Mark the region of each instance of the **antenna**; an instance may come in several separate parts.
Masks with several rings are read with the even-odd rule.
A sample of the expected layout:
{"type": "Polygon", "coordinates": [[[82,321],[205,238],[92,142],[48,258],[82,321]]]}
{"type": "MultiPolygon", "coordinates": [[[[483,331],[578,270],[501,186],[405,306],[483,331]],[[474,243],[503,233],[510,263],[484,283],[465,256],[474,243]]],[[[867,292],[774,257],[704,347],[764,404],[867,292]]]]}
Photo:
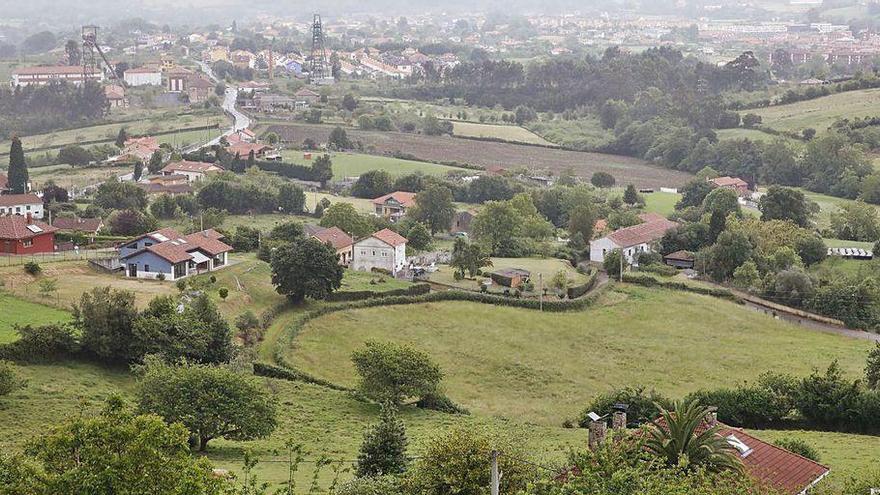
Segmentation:
{"type": "Polygon", "coordinates": [[[328,68],[329,64],[327,53],[324,44],[324,39],[321,16],[317,13],[313,15],[312,36],[312,43],[309,78],[310,83],[315,84],[327,84],[332,78],[331,72],[328,68]]]}

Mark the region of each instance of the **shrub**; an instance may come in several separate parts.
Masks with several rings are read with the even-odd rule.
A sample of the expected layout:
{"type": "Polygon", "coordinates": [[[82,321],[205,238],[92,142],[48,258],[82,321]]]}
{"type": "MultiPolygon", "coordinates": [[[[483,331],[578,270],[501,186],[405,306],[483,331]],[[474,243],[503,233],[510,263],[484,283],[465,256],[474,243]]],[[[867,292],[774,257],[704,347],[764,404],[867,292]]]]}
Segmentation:
{"type": "Polygon", "coordinates": [[[42,268],[37,262],[33,261],[29,261],[24,264],[24,271],[28,274],[33,276],[37,276],[42,272],[42,268]]]}
{"type": "Polygon", "coordinates": [[[54,360],[72,355],[79,351],[79,345],[70,326],[54,324],[53,325],[14,327],[20,339],[0,347],[0,356],[15,360],[33,362],[54,360]]]}
{"type": "Polygon", "coordinates": [[[187,286],[187,280],[185,279],[179,279],[181,280],[176,281],[175,285],[177,289],[181,292],[185,291],[187,286]]]}
{"type": "Polygon", "coordinates": [[[0,360],[0,397],[7,395],[16,390],[23,387],[25,383],[17,377],[16,368],[13,363],[0,360]]]}
{"type": "Polygon", "coordinates": [[[218,290],[218,294],[222,300],[225,300],[228,296],[228,290],[226,287],[222,287],[218,290]]]}
{"type": "Polygon", "coordinates": [[[397,405],[409,397],[422,397],[436,392],[443,375],[439,367],[427,354],[407,345],[402,345],[390,342],[379,342],[371,341],[366,343],[365,347],[354,352],[351,358],[360,377],[359,390],[366,396],[379,401],[389,401],[397,405]]]}
{"type": "Polygon", "coordinates": [[[777,446],[817,462],[821,461],[818,451],[808,443],[801,439],[791,437],[779,438],[774,442],[777,446]]]}
{"type": "Polygon", "coordinates": [[[457,404],[444,394],[437,392],[422,396],[417,402],[416,406],[421,409],[438,411],[453,414],[461,414],[465,415],[470,414],[468,410],[457,404]]]}
{"type": "Polygon", "coordinates": [[[672,401],[654,390],[643,387],[624,387],[599,394],[588,404],[578,421],[579,426],[588,427],[590,420],[587,415],[590,411],[601,415],[610,413],[614,404],[621,403],[628,405],[627,418],[629,422],[642,423],[650,422],[660,414],[656,404],[666,408],[670,407],[672,401]]]}

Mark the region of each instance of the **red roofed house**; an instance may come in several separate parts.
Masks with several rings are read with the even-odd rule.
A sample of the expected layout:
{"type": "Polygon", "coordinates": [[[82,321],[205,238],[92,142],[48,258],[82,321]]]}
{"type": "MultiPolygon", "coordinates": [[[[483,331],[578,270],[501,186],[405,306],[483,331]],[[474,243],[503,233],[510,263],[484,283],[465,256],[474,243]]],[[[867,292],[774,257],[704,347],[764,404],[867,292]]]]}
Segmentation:
{"type": "Polygon", "coordinates": [[[310,236],[323,243],[331,245],[336,252],[339,259],[339,265],[347,266],[352,262],[353,253],[354,239],[343,231],[337,227],[332,227],[328,228],[320,228],[310,236]]]}
{"type": "Polygon", "coordinates": [[[125,96],[125,89],[121,86],[112,84],[104,87],[104,93],[111,108],[123,108],[127,106],[127,102],[125,96]]]}
{"type": "Polygon", "coordinates": [[[209,173],[220,172],[223,168],[212,163],[181,160],[182,161],[172,162],[159,171],[163,175],[182,175],[186,176],[188,182],[191,182],[203,180],[209,173]]]}
{"type": "Polygon", "coordinates": [[[125,276],[135,278],[158,278],[166,280],[175,280],[199,273],[216,270],[228,264],[227,255],[233,248],[221,241],[222,235],[212,229],[187,235],[182,235],[173,229],[165,228],[135,238],[119,248],[119,258],[125,269],[125,276]]]}
{"type": "Polygon", "coordinates": [[[0,253],[20,255],[42,253],[51,253],[55,251],[54,233],[57,229],[45,223],[35,220],[30,215],[24,216],[20,215],[0,216],[0,253]]]}
{"type": "Polygon", "coordinates": [[[654,213],[639,214],[644,223],[620,229],[590,243],[590,261],[602,263],[606,254],[614,250],[619,249],[623,251],[626,258],[630,264],[636,264],[637,255],[642,252],[653,252],[652,244],[659,239],[670,229],[679,224],[654,213]]]}
{"type": "Polygon", "coordinates": [[[82,234],[88,237],[90,241],[93,241],[95,236],[97,236],[99,231],[104,227],[103,221],[99,218],[65,218],[63,217],[54,219],[53,226],[59,230],[66,233],[82,234]]]}
{"type": "Polygon", "coordinates": [[[718,187],[730,189],[736,192],[738,196],[749,196],[750,194],[749,186],[747,182],[739,178],[733,177],[726,176],[707,180],[714,187],[718,187]]]}
{"type": "Polygon", "coordinates": [[[360,271],[371,271],[375,269],[380,269],[388,272],[395,276],[404,270],[406,262],[406,238],[389,229],[383,229],[366,238],[359,240],[354,244],[351,268],[360,271]]]}
{"type": "Polygon", "coordinates": [[[111,161],[120,162],[131,162],[140,161],[146,163],[151,159],[154,152],[161,150],[157,138],[146,136],[137,138],[130,138],[125,141],[123,151],[111,161]]]}
{"type": "Polygon", "coordinates": [[[271,146],[264,144],[245,142],[240,140],[235,142],[231,142],[229,146],[225,147],[227,152],[234,156],[237,154],[240,158],[245,159],[247,158],[252,150],[255,154],[255,158],[261,158],[265,156],[267,152],[273,149],[271,146]]]}
{"type": "Polygon", "coordinates": [[[388,218],[393,221],[405,215],[406,209],[415,206],[415,199],[416,193],[397,191],[372,200],[375,210],[376,215],[388,218]]]}
{"type": "Polygon", "coordinates": [[[30,216],[37,219],[42,219],[44,215],[42,198],[32,193],[26,194],[8,194],[0,195],[0,216],[11,215],[15,215],[30,216]]]}

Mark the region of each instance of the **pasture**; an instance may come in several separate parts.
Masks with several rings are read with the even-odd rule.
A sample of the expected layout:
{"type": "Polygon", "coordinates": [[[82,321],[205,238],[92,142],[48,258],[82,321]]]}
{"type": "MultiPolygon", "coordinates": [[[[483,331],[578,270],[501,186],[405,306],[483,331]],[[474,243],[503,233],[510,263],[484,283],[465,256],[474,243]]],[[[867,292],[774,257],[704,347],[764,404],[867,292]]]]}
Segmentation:
{"type": "MultiPolygon", "coordinates": [[[[434,163],[394,158],[389,156],[381,156],[357,153],[335,152],[331,156],[334,179],[356,177],[372,170],[383,170],[394,176],[399,176],[419,172],[429,175],[442,176],[449,172],[462,169],[434,163]]],[[[302,151],[288,150],[282,153],[285,162],[310,166],[312,161],[304,160],[302,151]]],[[[312,160],[320,154],[312,153],[312,160]]]]}
{"type": "Polygon", "coordinates": [[[342,385],[353,386],[356,378],[349,356],[368,340],[389,340],[408,343],[430,354],[446,372],[445,385],[448,396],[476,413],[551,426],[576,416],[593,395],[616,386],[644,385],[676,397],[703,387],[718,387],[756,378],[761,372],[779,370],[804,375],[837,359],[850,377],[860,376],[870,343],[807,330],[741,308],[735,304],[705,296],[624,286],[613,291],[597,306],[582,312],[555,314],[458,302],[375,308],[334,313],[310,322],[300,333],[288,355],[290,362],[308,372],[342,385]]]}
{"type": "MultiPolygon", "coordinates": [[[[576,285],[585,281],[586,277],[575,270],[569,263],[559,259],[553,258],[542,259],[538,258],[504,258],[492,257],[492,266],[482,269],[487,275],[483,277],[478,277],[474,280],[467,279],[455,280],[453,269],[447,265],[439,265],[439,270],[430,275],[430,281],[470,290],[478,290],[480,282],[488,277],[488,273],[505,268],[512,268],[528,270],[531,274],[530,278],[535,286],[535,291],[539,290],[540,278],[543,277],[543,287],[550,287],[550,281],[558,271],[564,271],[572,285],[576,285]]],[[[489,289],[494,292],[503,291],[506,287],[493,284],[489,289]]]]}
{"type": "Polygon", "coordinates": [[[573,120],[566,120],[558,118],[551,121],[543,120],[533,122],[528,124],[528,129],[547,140],[567,148],[585,151],[598,149],[611,143],[615,138],[612,130],[604,129],[597,118],[592,116],[573,120]]]}
{"type": "Polygon", "coordinates": [[[453,121],[453,136],[487,139],[492,139],[509,142],[527,144],[532,144],[546,146],[554,146],[556,145],[533,132],[520,126],[512,125],[486,124],[457,121],[453,121]]]}
{"type": "Polygon", "coordinates": [[[812,128],[820,132],[824,131],[835,121],[842,118],[869,117],[877,115],[880,111],[880,88],[862,90],[839,93],[820,98],[789,104],[751,110],[747,112],[760,115],[763,120],[762,125],[778,130],[798,133],[807,128],[812,128]]]}
{"type": "MultiPolygon", "coordinates": [[[[355,129],[346,129],[349,138],[354,141],[361,141],[371,153],[389,156],[399,152],[430,162],[457,164],[468,164],[481,167],[500,165],[509,169],[524,167],[536,171],[557,174],[570,169],[575,175],[589,179],[596,170],[611,173],[621,185],[631,183],[639,187],[680,187],[693,176],[683,172],[667,169],[636,158],[615,155],[554,149],[510,143],[477,141],[446,136],[431,136],[396,132],[362,131],[355,129]]],[[[299,146],[307,137],[318,143],[325,143],[334,126],[303,124],[269,124],[267,131],[276,132],[284,140],[299,146]]]]}
{"type": "Polygon", "coordinates": [[[14,328],[15,326],[52,324],[69,320],[71,316],[69,312],[14,297],[6,293],[0,292],[0,344],[11,342],[17,338],[14,328]]]}

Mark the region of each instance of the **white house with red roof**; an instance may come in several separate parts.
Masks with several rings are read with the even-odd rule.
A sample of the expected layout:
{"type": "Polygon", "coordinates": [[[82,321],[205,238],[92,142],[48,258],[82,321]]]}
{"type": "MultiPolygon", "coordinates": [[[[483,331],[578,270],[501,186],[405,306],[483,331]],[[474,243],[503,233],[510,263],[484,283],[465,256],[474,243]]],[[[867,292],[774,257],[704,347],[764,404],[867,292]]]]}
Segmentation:
{"type": "Polygon", "coordinates": [[[42,219],[44,215],[43,200],[35,194],[29,193],[27,194],[10,194],[0,195],[0,216],[15,215],[30,216],[37,219],[42,219]]]}
{"type": "Polygon", "coordinates": [[[395,276],[405,269],[406,259],[406,238],[389,229],[384,229],[354,243],[352,264],[350,268],[360,271],[371,271],[375,269],[385,270],[395,276]]]}
{"type": "Polygon", "coordinates": [[[185,235],[181,234],[173,229],[165,228],[138,237],[119,247],[119,257],[126,277],[175,280],[195,274],[216,270],[228,264],[227,255],[233,248],[221,241],[223,235],[212,229],[185,235]]]}
{"type": "Polygon", "coordinates": [[[209,174],[223,171],[223,168],[212,163],[181,160],[169,163],[159,172],[163,175],[179,175],[186,176],[188,182],[202,181],[209,174]]]}
{"type": "Polygon", "coordinates": [[[590,261],[602,263],[606,255],[613,250],[622,250],[629,264],[636,264],[637,254],[653,251],[653,243],[663,237],[666,232],[678,224],[658,214],[652,213],[647,213],[639,215],[643,223],[633,226],[620,229],[590,243],[590,261]]]}

